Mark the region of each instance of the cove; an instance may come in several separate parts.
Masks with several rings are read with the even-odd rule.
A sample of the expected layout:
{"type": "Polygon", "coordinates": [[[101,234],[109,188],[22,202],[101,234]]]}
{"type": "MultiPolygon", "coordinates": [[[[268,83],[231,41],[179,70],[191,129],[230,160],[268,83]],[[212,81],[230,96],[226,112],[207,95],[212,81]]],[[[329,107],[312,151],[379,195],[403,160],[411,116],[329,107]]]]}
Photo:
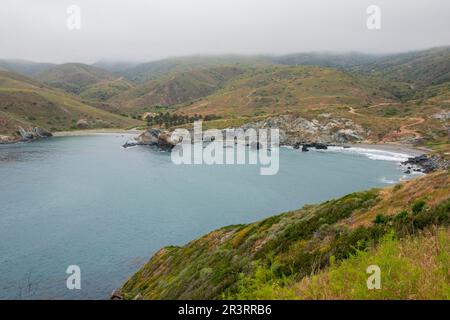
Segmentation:
{"type": "Polygon", "coordinates": [[[131,137],[124,135],[98,135],[100,136],[61,137],[22,144],[0,146],[0,299],[59,299],[105,299],[157,251],[166,245],[181,245],[215,229],[232,224],[247,223],[360,190],[384,186],[402,178],[404,170],[393,157],[382,158],[356,152],[306,152],[281,147],[279,173],[272,176],[260,176],[258,166],[246,165],[173,165],[170,154],[146,147],[120,148],[131,137]],[[81,290],[68,290],[66,286],[66,269],[73,264],[79,266],[81,271],[81,290]]]}

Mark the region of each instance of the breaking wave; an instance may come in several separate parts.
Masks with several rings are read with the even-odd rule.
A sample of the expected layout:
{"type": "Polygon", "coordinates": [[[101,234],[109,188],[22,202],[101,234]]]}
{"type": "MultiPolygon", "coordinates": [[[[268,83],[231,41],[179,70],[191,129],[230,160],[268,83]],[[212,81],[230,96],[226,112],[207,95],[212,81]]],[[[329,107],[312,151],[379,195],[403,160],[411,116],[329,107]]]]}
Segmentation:
{"type": "Polygon", "coordinates": [[[373,149],[354,147],[347,148],[334,146],[330,146],[332,147],[328,147],[328,151],[335,152],[350,153],[363,155],[372,160],[381,160],[386,161],[403,162],[409,158],[414,156],[409,154],[377,149],[373,149]]]}

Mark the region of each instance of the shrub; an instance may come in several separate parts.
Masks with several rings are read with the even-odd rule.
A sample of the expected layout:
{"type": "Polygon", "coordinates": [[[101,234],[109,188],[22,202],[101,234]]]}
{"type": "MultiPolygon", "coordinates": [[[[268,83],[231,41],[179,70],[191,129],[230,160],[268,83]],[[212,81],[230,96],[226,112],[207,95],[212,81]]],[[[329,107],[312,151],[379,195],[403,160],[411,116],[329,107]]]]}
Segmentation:
{"type": "Polygon", "coordinates": [[[413,214],[417,214],[421,212],[424,208],[426,204],[427,203],[423,200],[418,200],[416,201],[415,201],[412,207],[412,212],[413,214]]]}

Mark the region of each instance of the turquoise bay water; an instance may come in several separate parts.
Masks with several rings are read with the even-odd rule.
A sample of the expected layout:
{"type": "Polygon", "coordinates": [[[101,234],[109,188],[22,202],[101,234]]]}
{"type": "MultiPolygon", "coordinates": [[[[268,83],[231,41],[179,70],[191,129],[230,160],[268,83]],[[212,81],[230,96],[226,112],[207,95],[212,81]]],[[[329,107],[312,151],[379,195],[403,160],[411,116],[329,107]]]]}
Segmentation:
{"type": "Polygon", "coordinates": [[[231,224],[248,223],[268,216],[298,208],[307,203],[315,203],[355,191],[385,185],[402,177],[402,170],[395,161],[372,160],[365,155],[352,152],[303,152],[282,148],[280,154],[280,170],[276,176],[260,176],[258,166],[177,166],[172,164],[169,154],[144,147],[125,149],[120,148],[128,136],[100,136],[53,138],[48,140],[0,147],[0,299],[60,299],[105,299],[143,264],[158,249],[167,245],[181,245],[214,229],[231,224]],[[66,285],[66,270],[69,265],[78,265],[81,269],[81,290],[67,290],[66,285]]]}

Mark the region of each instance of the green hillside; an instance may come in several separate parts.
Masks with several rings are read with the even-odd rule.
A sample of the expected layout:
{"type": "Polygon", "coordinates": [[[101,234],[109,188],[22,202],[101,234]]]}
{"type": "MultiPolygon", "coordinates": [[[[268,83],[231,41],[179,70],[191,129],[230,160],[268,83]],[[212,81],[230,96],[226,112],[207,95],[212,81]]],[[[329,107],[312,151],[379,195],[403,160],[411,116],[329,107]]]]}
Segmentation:
{"type": "Polygon", "coordinates": [[[91,65],[98,68],[99,68],[115,73],[120,74],[120,73],[125,71],[125,70],[133,68],[140,64],[136,62],[118,61],[101,60],[91,65]]]}
{"type": "Polygon", "coordinates": [[[149,111],[164,107],[174,106],[184,103],[191,102],[199,98],[204,97],[220,89],[229,81],[242,75],[245,71],[244,69],[235,67],[216,67],[207,69],[196,69],[191,71],[181,72],[155,80],[150,81],[132,88],[116,96],[109,101],[113,105],[120,106],[123,112],[149,111]]]}
{"type": "Polygon", "coordinates": [[[39,63],[30,61],[22,60],[10,60],[0,59],[0,70],[4,71],[8,71],[18,73],[23,75],[32,76],[38,73],[49,69],[55,66],[55,64],[47,63],[39,63]]]}
{"type": "Polygon", "coordinates": [[[60,89],[73,94],[78,94],[83,98],[98,101],[104,101],[121,92],[129,89],[132,85],[121,77],[103,69],[88,65],[77,63],[70,63],[55,66],[42,72],[36,74],[32,77],[49,86],[60,89]]]}
{"type": "Polygon", "coordinates": [[[89,127],[94,128],[99,128],[118,127],[122,128],[134,126],[141,124],[141,122],[127,118],[92,107],[81,102],[75,97],[53,89],[32,79],[13,73],[0,71],[0,121],[2,125],[0,127],[0,134],[13,135],[17,129],[18,125],[28,128],[34,126],[38,126],[51,131],[57,131],[75,129],[78,120],[85,119],[88,123],[89,127]]]}
{"type": "Polygon", "coordinates": [[[347,105],[360,106],[365,106],[378,103],[393,101],[395,98],[392,94],[373,85],[368,81],[336,69],[310,66],[300,66],[296,67],[284,66],[276,66],[256,69],[229,83],[223,89],[188,106],[179,109],[178,112],[184,113],[213,114],[225,116],[240,116],[245,115],[250,116],[264,114],[278,114],[290,111],[311,109],[329,106],[343,106],[347,105]]]}
{"type": "Polygon", "coordinates": [[[108,80],[99,82],[82,88],[79,96],[83,99],[94,101],[98,101],[105,102],[114,97],[124,92],[128,92],[129,90],[133,88],[133,85],[129,82],[121,77],[113,80],[108,80]]]}
{"type": "Polygon", "coordinates": [[[144,267],[128,280],[119,291],[125,299],[133,299],[138,295],[144,299],[214,299],[227,298],[236,299],[369,298],[407,299],[412,298],[449,299],[448,265],[450,240],[449,234],[450,214],[450,177],[448,172],[438,172],[393,187],[359,192],[316,205],[307,205],[301,209],[265,219],[251,224],[229,226],[212,232],[181,247],[166,247],[157,252],[144,267]],[[382,269],[384,286],[380,291],[372,293],[365,288],[367,276],[366,269],[370,264],[378,264],[382,269]],[[430,253],[429,248],[430,234],[435,240],[436,246],[430,253]],[[440,232],[435,228],[444,228],[440,232]]]}
{"type": "Polygon", "coordinates": [[[287,114],[293,114],[311,120],[319,120],[324,114],[331,119],[348,119],[361,126],[368,133],[364,141],[368,143],[391,142],[398,142],[431,148],[445,155],[450,151],[448,136],[449,125],[450,91],[449,83],[446,79],[449,48],[439,48],[403,54],[376,56],[352,54],[343,55],[323,54],[304,54],[279,57],[278,63],[290,63],[299,62],[312,65],[304,66],[273,65],[246,68],[246,72],[236,78],[231,79],[222,86],[205,96],[209,92],[203,90],[193,99],[170,99],[188,87],[190,80],[178,83],[179,90],[171,91],[159,86],[153,93],[155,86],[137,86],[140,98],[136,99],[134,95],[128,95],[133,89],[120,95],[117,106],[134,106],[145,107],[141,111],[167,112],[191,116],[198,114],[220,116],[221,120],[211,122],[208,127],[216,125],[223,128],[287,114]],[[313,64],[325,64],[331,61],[333,57],[341,58],[334,62],[340,64],[339,69],[317,66],[313,64]],[[163,95],[163,99],[149,100],[144,99],[150,91],[150,99],[163,95]]]}
{"type": "Polygon", "coordinates": [[[290,65],[310,65],[326,67],[331,67],[364,74],[369,74],[373,77],[385,80],[393,80],[410,84],[413,88],[422,89],[431,85],[437,85],[445,82],[450,81],[450,47],[438,47],[438,48],[395,54],[374,55],[370,54],[354,53],[304,53],[281,56],[271,58],[274,63],[290,65]]]}
{"type": "Polygon", "coordinates": [[[450,81],[450,47],[442,47],[421,51],[392,55],[387,56],[373,63],[366,64],[358,68],[360,71],[368,73],[373,76],[407,83],[414,89],[422,89],[432,85],[438,85],[450,81]]]}
{"type": "Polygon", "coordinates": [[[187,72],[195,70],[219,67],[235,67],[239,68],[250,67],[258,67],[270,65],[272,63],[269,59],[261,57],[231,55],[217,56],[200,55],[196,56],[191,56],[170,58],[141,64],[123,71],[120,73],[129,80],[138,83],[143,83],[150,80],[154,80],[176,74],[182,72],[187,72]]]}
{"type": "Polygon", "coordinates": [[[326,67],[330,67],[347,70],[363,65],[375,62],[383,58],[382,55],[367,54],[354,52],[343,53],[311,52],[309,53],[302,53],[271,57],[271,59],[275,64],[291,65],[295,66],[300,65],[306,65],[326,67]]]}

